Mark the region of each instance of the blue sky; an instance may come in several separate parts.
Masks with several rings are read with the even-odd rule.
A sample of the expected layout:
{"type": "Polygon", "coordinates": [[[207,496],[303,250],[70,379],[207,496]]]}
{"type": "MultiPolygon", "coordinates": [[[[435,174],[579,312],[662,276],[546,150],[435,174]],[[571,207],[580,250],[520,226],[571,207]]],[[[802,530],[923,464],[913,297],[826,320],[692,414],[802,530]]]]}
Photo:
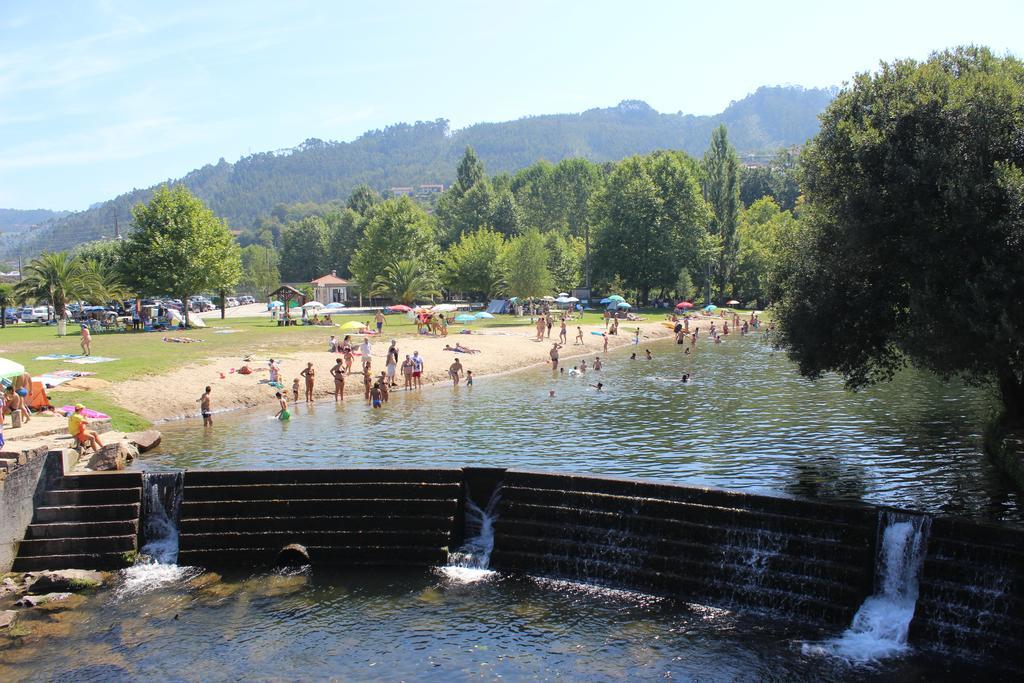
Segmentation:
{"type": "Polygon", "coordinates": [[[0,0],[0,207],[78,210],[134,187],[145,187],[223,158],[231,162],[249,153],[291,147],[310,137],[343,141],[395,122],[448,118],[454,126],[613,105],[624,99],[643,99],[662,112],[714,113],[762,85],[839,86],[853,74],[900,57],[924,58],[932,50],[968,43],[985,44],[998,51],[1024,56],[1024,3],[1007,1],[947,2],[822,2],[563,1],[445,2],[306,2],[293,0],[230,2],[120,2],[116,0],[40,1],[0,0]]]}

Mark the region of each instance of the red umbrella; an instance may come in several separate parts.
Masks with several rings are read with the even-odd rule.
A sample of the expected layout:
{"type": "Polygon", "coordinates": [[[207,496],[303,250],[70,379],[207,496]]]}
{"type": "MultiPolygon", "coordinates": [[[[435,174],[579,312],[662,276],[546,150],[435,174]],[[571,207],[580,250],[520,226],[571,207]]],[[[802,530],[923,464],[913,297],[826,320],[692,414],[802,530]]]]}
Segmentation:
{"type": "Polygon", "coordinates": [[[412,310],[411,308],[407,306],[402,304],[392,306],[388,307],[388,310],[394,312],[408,312],[412,310]]]}
{"type": "Polygon", "coordinates": [[[687,301],[683,301],[678,303],[675,307],[678,309],[688,309],[693,307],[692,303],[687,301]]]}

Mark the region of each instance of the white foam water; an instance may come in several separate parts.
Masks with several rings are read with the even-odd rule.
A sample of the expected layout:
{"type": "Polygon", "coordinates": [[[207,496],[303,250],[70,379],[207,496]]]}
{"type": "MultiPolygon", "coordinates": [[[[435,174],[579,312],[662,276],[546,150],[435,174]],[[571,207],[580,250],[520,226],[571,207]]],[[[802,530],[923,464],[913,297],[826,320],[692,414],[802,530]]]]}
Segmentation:
{"type": "Polygon", "coordinates": [[[924,559],[930,519],[924,516],[906,515],[886,511],[881,513],[880,524],[883,529],[879,552],[876,561],[876,592],[864,601],[855,615],[849,628],[836,638],[817,643],[804,643],[801,651],[807,655],[829,655],[845,659],[853,663],[869,663],[906,653],[909,649],[907,638],[918,595],[918,574],[924,559]]]}
{"type": "Polygon", "coordinates": [[[467,496],[465,500],[466,528],[470,535],[459,549],[449,554],[449,561],[446,566],[438,568],[443,575],[451,580],[463,583],[475,583],[492,577],[497,573],[489,569],[490,556],[494,545],[494,532],[493,525],[496,518],[496,509],[500,496],[500,486],[488,501],[486,509],[482,509],[467,496]]]}
{"type": "Polygon", "coordinates": [[[135,595],[179,582],[200,573],[198,569],[190,567],[180,567],[176,564],[178,555],[179,543],[177,520],[181,496],[180,473],[143,474],[144,505],[143,536],[145,543],[140,549],[140,558],[136,564],[122,571],[122,582],[117,591],[120,596],[135,595]]]}

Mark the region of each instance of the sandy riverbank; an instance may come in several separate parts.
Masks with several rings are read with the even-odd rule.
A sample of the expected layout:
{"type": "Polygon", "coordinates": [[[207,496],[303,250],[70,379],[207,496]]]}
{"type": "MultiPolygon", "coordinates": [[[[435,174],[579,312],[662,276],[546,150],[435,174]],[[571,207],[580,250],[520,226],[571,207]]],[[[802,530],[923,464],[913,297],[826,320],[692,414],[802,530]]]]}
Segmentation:
{"type": "MultiPolygon", "coordinates": [[[[118,404],[153,421],[167,420],[198,415],[198,399],[207,384],[213,387],[212,397],[215,412],[272,404],[276,390],[265,383],[268,378],[266,357],[256,355],[249,365],[255,372],[249,376],[231,372],[243,364],[241,357],[220,357],[184,366],[172,372],[117,383],[109,392],[118,404]]],[[[448,368],[456,357],[478,377],[548,364],[551,341],[536,342],[531,327],[493,328],[469,335],[451,334],[446,338],[405,334],[396,337],[401,358],[417,350],[424,359],[424,383],[446,382],[448,368]],[[480,350],[478,354],[458,354],[444,350],[444,345],[457,343],[480,350]]],[[[290,390],[292,381],[310,361],[316,370],[315,399],[321,400],[333,397],[333,380],[329,372],[337,357],[325,349],[322,353],[305,351],[277,356],[286,388],[290,390]]],[[[637,326],[641,328],[641,342],[670,337],[673,331],[661,323],[666,320],[649,318],[645,322],[620,324],[620,335],[609,337],[609,348],[632,345],[637,326]]],[[[560,352],[562,364],[580,356],[594,357],[602,351],[603,338],[590,333],[603,331],[603,325],[583,325],[584,345],[574,344],[575,325],[570,325],[568,343],[560,352]]],[[[373,341],[372,355],[374,375],[385,369],[384,362],[391,337],[373,341]]],[[[351,374],[346,383],[346,399],[361,400],[363,388],[360,374],[351,374]]],[[[709,326],[712,319],[691,321],[691,328],[709,326]]],[[[558,324],[551,331],[557,340],[558,324]]],[[[325,347],[329,332],[325,332],[325,347]]]]}

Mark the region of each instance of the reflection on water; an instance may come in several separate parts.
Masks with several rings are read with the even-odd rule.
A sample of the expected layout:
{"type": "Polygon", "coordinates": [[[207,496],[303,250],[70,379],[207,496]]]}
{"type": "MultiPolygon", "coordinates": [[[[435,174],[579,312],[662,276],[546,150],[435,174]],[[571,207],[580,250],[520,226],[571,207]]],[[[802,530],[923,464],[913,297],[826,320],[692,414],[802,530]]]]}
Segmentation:
{"type": "Polygon", "coordinates": [[[302,573],[223,578],[209,573],[140,595],[114,590],[93,595],[88,607],[72,612],[28,616],[19,638],[0,638],[0,680],[325,680],[492,680],[501,679],[765,681],[922,680],[921,676],[948,674],[947,664],[913,656],[870,668],[852,668],[838,660],[803,656],[799,643],[822,634],[723,610],[685,604],[625,591],[612,591],[568,582],[499,575],[489,581],[465,584],[427,570],[342,572],[308,569],[302,573]]]}
{"type": "MultiPolygon", "coordinates": [[[[998,475],[981,452],[980,433],[991,406],[987,393],[908,370],[890,384],[853,395],[843,390],[840,380],[830,377],[814,383],[801,379],[787,358],[751,336],[717,345],[704,344],[695,355],[685,355],[672,343],[651,344],[655,359],[630,361],[627,350],[612,353],[603,371],[577,378],[552,376],[548,369],[535,369],[501,377],[480,377],[473,388],[436,387],[413,394],[396,393],[385,410],[371,411],[358,400],[296,407],[291,424],[272,420],[272,408],[220,416],[212,433],[204,433],[196,420],[163,425],[164,445],[144,459],[142,466],[235,468],[419,466],[495,466],[628,476],[738,489],[861,500],[990,519],[1024,521],[1019,498],[998,475]],[[684,371],[695,379],[688,385],[677,381],[684,371]],[[599,379],[606,387],[600,394],[590,386],[599,379]]],[[[464,359],[469,370],[475,358],[464,359]]]]}

